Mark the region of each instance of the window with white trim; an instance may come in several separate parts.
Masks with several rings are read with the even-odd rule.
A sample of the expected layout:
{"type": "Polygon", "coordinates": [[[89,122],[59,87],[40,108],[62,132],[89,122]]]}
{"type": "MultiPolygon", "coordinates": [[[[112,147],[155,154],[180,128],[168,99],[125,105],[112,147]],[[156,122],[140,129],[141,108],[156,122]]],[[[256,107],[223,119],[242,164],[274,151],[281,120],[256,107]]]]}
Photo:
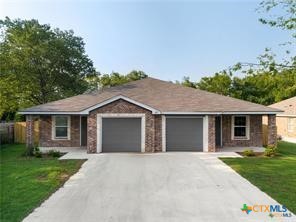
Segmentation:
{"type": "Polygon", "coordinates": [[[237,116],[232,116],[232,139],[235,140],[244,140],[249,139],[249,116],[244,115],[241,115],[237,116]]]}
{"type": "Polygon", "coordinates": [[[53,116],[53,139],[66,139],[66,140],[70,139],[70,116],[53,116]]]}
{"type": "Polygon", "coordinates": [[[293,132],[294,128],[294,119],[292,118],[288,118],[287,125],[287,131],[289,132],[293,132]]]}

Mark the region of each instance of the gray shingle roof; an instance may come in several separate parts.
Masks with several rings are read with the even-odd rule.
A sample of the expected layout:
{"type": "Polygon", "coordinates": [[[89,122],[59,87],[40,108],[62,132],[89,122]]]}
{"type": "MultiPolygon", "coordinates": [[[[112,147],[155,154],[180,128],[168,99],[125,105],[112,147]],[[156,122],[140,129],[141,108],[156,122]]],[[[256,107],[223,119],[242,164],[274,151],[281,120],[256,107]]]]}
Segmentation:
{"type": "Polygon", "coordinates": [[[95,92],[76,96],[36,106],[23,110],[23,112],[79,112],[114,97],[121,95],[140,103],[149,106],[162,112],[276,112],[280,110],[269,107],[229,97],[220,95],[197,89],[186,87],[172,83],[152,78],[148,78],[132,82],[122,85],[105,89],[95,92]]]}
{"type": "Polygon", "coordinates": [[[280,109],[284,111],[284,112],[279,115],[295,115],[296,117],[296,96],[291,98],[290,98],[279,102],[271,105],[269,107],[280,109]]]}

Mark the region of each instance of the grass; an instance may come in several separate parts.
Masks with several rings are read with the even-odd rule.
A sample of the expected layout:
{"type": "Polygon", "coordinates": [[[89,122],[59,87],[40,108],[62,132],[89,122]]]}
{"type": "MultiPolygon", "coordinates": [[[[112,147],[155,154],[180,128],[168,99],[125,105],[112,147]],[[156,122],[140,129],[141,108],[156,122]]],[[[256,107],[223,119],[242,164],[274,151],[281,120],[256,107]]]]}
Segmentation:
{"type": "Polygon", "coordinates": [[[64,184],[65,181],[73,174],[78,171],[84,160],[59,160],[56,158],[48,157],[44,158],[28,157],[22,156],[25,150],[25,146],[22,144],[14,144],[10,145],[3,145],[0,150],[0,193],[1,191],[0,200],[0,221],[21,221],[26,216],[35,208],[37,207],[55,191],[64,184]]]}
{"type": "Polygon", "coordinates": [[[223,161],[261,190],[276,200],[281,204],[285,205],[288,209],[294,213],[296,213],[296,144],[282,141],[278,143],[278,155],[272,158],[260,156],[253,157],[237,158],[221,158],[222,162],[223,161]]]}

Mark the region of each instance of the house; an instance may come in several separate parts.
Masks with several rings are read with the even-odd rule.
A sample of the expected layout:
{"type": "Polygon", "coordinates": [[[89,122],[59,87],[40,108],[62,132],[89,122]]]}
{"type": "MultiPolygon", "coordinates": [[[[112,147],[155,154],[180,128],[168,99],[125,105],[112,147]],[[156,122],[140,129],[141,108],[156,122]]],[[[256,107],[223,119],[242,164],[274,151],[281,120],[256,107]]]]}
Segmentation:
{"type": "Polygon", "coordinates": [[[276,144],[276,130],[275,119],[280,110],[273,108],[237,99],[183,86],[176,84],[152,78],[147,78],[126,84],[68,98],[29,108],[19,112],[26,115],[27,127],[26,133],[27,139],[27,146],[33,146],[33,120],[38,117],[40,121],[40,147],[86,147],[87,153],[114,152],[146,152],[169,151],[197,151],[214,152],[225,147],[262,147],[262,116],[267,116],[269,132],[268,139],[269,144],[276,144]]]}
{"type": "Polygon", "coordinates": [[[284,111],[283,113],[278,113],[276,116],[277,133],[283,140],[296,143],[296,96],[291,98],[290,98],[274,104],[270,105],[269,107],[280,109],[284,111]]]}

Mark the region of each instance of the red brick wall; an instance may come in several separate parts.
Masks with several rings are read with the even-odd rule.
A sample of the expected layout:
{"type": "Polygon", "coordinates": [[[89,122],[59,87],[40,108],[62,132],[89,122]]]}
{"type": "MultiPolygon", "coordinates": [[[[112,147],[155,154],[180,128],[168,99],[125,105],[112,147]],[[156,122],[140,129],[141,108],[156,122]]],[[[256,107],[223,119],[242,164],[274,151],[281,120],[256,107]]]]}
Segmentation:
{"type": "Polygon", "coordinates": [[[141,113],[145,114],[146,122],[145,121],[146,126],[145,131],[146,131],[145,144],[145,152],[152,152],[156,151],[161,150],[161,142],[160,138],[161,130],[161,122],[159,127],[159,121],[161,121],[161,117],[156,115],[153,115],[151,111],[145,109],[128,102],[120,99],[90,112],[88,119],[88,134],[87,149],[89,153],[95,153],[97,148],[97,114],[100,113],[141,113]]]}
{"type": "Polygon", "coordinates": [[[210,152],[214,152],[216,151],[215,138],[215,116],[213,115],[209,115],[208,118],[208,151],[210,152]]]}
{"type": "Polygon", "coordinates": [[[154,120],[155,126],[155,130],[154,128],[155,137],[154,135],[155,140],[154,147],[154,151],[159,152],[163,151],[162,150],[162,116],[160,115],[154,115],[155,121],[154,120]]]}
{"type": "Polygon", "coordinates": [[[222,134],[222,138],[223,146],[228,147],[261,147],[262,145],[262,115],[250,115],[250,139],[248,140],[232,140],[231,137],[231,115],[223,115],[222,118],[222,130],[223,128],[222,134]]]}
{"type": "Polygon", "coordinates": [[[277,141],[277,134],[276,119],[276,115],[268,115],[268,145],[276,145],[277,141]]]}
{"type": "Polygon", "coordinates": [[[41,115],[40,118],[40,126],[39,134],[40,132],[39,145],[42,147],[79,147],[80,145],[80,117],[78,116],[71,116],[71,128],[70,126],[71,135],[70,140],[52,140],[52,116],[46,115],[41,115]]]}

